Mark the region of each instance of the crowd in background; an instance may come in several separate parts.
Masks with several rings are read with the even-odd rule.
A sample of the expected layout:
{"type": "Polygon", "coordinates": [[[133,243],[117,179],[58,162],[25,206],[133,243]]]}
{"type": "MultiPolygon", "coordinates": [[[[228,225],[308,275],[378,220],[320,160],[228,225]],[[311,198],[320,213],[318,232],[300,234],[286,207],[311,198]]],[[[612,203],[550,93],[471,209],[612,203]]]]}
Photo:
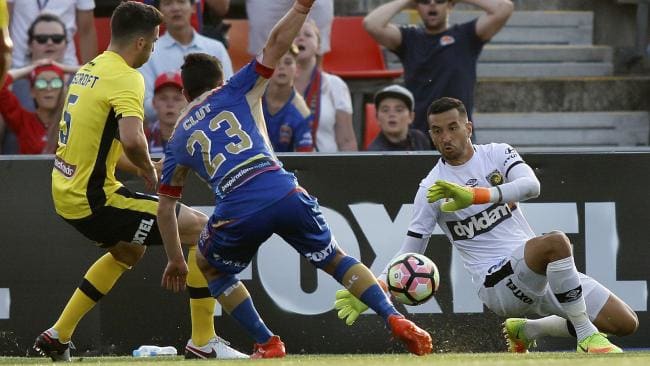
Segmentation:
{"type": "MultiPolygon", "coordinates": [[[[379,44],[398,56],[404,67],[404,86],[390,85],[377,91],[374,98],[379,133],[366,149],[374,151],[432,150],[425,115],[431,101],[444,96],[456,97],[466,104],[471,120],[477,60],[483,46],[503,27],[513,10],[510,0],[463,0],[484,10],[479,17],[467,23],[449,26],[448,17],[455,4],[454,0],[393,0],[371,11],[364,19],[364,27],[379,44]],[[389,21],[406,8],[415,8],[423,19],[420,26],[398,26],[389,21]]],[[[11,23],[9,29],[14,45],[10,71],[0,90],[0,152],[6,154],[52,154],[56,148],[57,136],[65,107],[67,86],[80,66],[99,54],[93,11],[95,7],[94,0],[19,1],[7,0],[11,23]]],[[[330,39],[334,10],[333,0],[318,0],[308,20],[295,40],[294,45],[277,66],[262,102],[267,130],[274,148],[278,152],[321,152],[358,151],[361,138],[354,133],[352,100],[348,86],[342,78],[322,69],[323,55],[330,50],[330,39]]],[[[139,70],[145,79],[145,125],[151,153],[161,153],[172,132],[177,118],[187,103],[183,96],[179,70],[185,55],[196,52],[203,52],[217,57],[223,66],[225,81],[235,73],[228,49],[228,20],[229,0],[139,0],[157,7],[165,18],[151,57],[139,70]]],[[[292,4],[293,0],[274,1],[246,0],[246,9],[249,22],[248,52],[252,58],[259,53],[270,29],[292,4]]]]}

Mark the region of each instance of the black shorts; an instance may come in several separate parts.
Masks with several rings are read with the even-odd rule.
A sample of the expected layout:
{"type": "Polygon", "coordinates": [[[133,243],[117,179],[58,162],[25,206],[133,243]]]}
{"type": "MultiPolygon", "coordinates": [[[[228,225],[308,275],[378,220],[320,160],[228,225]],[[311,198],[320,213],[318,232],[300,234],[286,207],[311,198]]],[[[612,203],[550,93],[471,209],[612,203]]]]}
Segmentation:
{"type": "MultiPolygon", "coordinates": [[[[106,206],[94,210],[93,215],[80,219],[63,219],[89,239],[98,243],[100,247],[106,248],[114,246],[121,241],[144,245],[162,245],[162,239],[159,231],[156,217],[159,197],[130,191],[123,187],[107,198],[106,206]]],[[[176,205],[176,215],[180,210],[180,204],[176,205]]]]}

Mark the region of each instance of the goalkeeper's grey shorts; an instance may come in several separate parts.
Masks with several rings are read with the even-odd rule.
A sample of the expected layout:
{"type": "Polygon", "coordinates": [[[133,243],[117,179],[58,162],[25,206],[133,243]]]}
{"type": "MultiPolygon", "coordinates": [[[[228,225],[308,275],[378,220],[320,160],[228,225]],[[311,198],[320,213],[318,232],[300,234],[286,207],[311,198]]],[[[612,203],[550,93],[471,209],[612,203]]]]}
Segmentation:
{"type": "MultiPolygon", "coordinates": [[[[485,281],[479,290],[479,297],[488,308],[497,314],[504,317],[521,317],[535,315],[543,316],[556,315],[566,318],[566,314],[550,288],[546,276],[535,273],[526,264],[524,260],[524,244],[513,251],[509,259],[500,268],[493,270],[485,276],[485,281]]],[[[601,310],[609,297],[610,291],[594,279],[584,274],[579,273],[584,298],[589,318],[593,321],[601,310]]]]}

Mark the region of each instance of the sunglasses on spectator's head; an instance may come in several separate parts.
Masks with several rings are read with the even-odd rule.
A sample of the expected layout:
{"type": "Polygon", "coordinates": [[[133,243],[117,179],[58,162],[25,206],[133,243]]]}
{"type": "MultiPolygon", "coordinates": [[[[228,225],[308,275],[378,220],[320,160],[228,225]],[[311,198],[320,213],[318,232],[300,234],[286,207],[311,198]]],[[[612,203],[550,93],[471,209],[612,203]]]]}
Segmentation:
{"type": "Polygon", "coordinates": [[[60,78],[56,78],[49,80],[50,81],[43,79],[38,79],[34,81],[34,87],[38,90],[43,90],[48,88],[48,86],[53,89],[59,89],[63,87],[63,80],[60,78]]]}
{"type": "Polygon", "coordinates": [[[62,43],[65,39],[65,35],[61,34],[40,34],[38,35],[34,35],[33,38],[37,43],[42,44],[46,44],[49,38],[53,43],[58,44],[62,43]]]}
{"type": "Polygon", "coordinates": [[[416,1],[418,4],[429,5],[433,3],[439,4],[443,4],[448,2],[448,0],[416,0],[416,1]]]}

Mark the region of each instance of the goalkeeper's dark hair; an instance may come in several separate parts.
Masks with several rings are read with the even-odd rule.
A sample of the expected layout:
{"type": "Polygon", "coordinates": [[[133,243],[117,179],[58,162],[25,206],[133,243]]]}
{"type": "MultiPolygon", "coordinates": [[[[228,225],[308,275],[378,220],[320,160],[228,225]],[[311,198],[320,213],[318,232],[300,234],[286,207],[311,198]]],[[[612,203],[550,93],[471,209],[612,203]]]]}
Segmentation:
{"type": "Polygon", "coordinates": [[[138,2],[132,1],[127,1],[119,4],[113,12],[110,23],[111,27],[111,42],[115,42],[119,44],[123,44],[137,37],[148,37],[152,35],[155,28],[163,23],[163,16],[155,7],[138,2]]]}
{"type": "Polygon", "coordinates": [[[427,111],[427,117],[433,114],[438,114],[446,112],[455,109],[458,111],[461,116],[467,117],[467,112],[466,108],[463,103],[459,100],[454,98],[448,97],[444,97],[434,101],[429,107],[427,111]]]}
{"type": "Polygon", "coordinates": [[[209,90],[213,89],[219,86],[223,83],[223,74],[221,62],[216,57],[203,53],[191,53],[185,56],[183,65],[181,67],[181,77],[183,82],[183,86],[187,94],[192,100],[209,90]]]}

